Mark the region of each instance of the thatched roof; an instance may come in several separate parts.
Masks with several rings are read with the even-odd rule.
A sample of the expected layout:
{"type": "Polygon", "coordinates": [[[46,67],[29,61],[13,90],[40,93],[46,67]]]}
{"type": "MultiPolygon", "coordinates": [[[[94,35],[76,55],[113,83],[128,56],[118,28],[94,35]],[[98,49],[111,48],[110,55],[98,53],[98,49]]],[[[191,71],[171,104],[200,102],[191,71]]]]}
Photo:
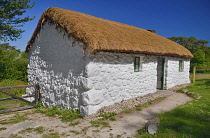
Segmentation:
{"type": "Polygon", "coordinates": [[[72,36],[86,44],[90,52],[104,51],[117,52],[134,53],[138,53],[154,55],[161,55],[174,56],[190,58],[194,57],[187,49],[180,45],[174,42],[156,34],[140,28],[120,23],[112,21],[99,18],[89,15],[69,10],[59,8],[51,7],[46,10],[42,15],[34,32],[26,47],[26,51],[30,51],[29,50],[38,35],[41,28],[46,21],[49,21],[55,24],[58,28],[62,28],[67,32],[69,36],[72,36]]]}

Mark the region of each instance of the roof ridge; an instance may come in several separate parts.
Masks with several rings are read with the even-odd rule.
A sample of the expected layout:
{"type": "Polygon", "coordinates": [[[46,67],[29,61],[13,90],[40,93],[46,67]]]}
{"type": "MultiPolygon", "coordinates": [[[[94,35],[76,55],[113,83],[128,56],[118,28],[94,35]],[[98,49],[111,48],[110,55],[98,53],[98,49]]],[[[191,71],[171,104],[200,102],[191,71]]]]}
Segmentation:
{"type": "Polygon", "coordinates": [[[193,56],[190,51],[185,48],[177,43],[170,40],[154,33],[148,31],[144,29],[110,20],[104,19],[90,15],[74,11],[54,7],[50,7],[44,12],[40,18],[37,26],[33,34],[26,47],[26,51],[29,51],[39,33],[40,30],[46,21],[49,21],[57,26],[57,28],[63,28],[69,36],[72,36],[81,41],[88,47],[90,52],[99,51],[125,52],[128,53],[140,53],[158,55],[177,56],[179,57],[192,58],[193,56]]]}

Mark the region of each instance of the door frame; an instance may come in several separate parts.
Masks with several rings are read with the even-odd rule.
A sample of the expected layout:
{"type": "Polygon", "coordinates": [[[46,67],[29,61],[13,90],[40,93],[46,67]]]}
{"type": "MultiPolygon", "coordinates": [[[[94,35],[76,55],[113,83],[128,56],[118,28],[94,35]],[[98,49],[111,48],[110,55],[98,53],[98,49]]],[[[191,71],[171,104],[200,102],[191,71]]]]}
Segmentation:
{"type": "Polygon", "coordinates": [[[166,72],[165,74],[166,70],[166,64],[164,56],[162,59],[162,68],[161,81],[161,90],[164,90],[166,85],[165,84],[165,76],[166,72]]]}

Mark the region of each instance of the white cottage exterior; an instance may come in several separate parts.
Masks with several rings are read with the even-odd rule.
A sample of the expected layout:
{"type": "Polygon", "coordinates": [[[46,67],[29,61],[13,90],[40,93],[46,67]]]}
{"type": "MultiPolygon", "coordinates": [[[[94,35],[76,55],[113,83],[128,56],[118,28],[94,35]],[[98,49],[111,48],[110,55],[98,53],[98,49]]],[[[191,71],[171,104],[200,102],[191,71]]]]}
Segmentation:
{"type": "MultiPolygon", "coordinates": [[[[153,43],[164,46],[159,48],[155,45],[153,50],[145,50],[140,46],[148,44],[143,41],[132,43],[136,40],[127,40],[118,42],[117,38],[121,38],[117,33],[113,36],[109,36],[109,33],[106,34],[106,29],[102,30],[98,27],[101,23],[104,27],[104,22],[116,28],[127,29],[127,27],[131,27],[126,31],[126,35],[130,35],[128,30],[140,31],[135,27],[126,25],[110,21],[79,13],[58,8],[49,8],[42,16],[34,33],[25,50],[29,53],[28,76],[29,84],[40,84],[41,96],[41,100],[45,106],[57,106],[68,109],[79,109],[82,115],[89,115],[97,112],[100,108],[125,100],[139,96],[143,96],[151,93],[155,93],[157,89],[168,89],[178,85],[190,83],[189,76],[189,71],[190,59],[192,55],[187,49],[167,39],[142,29],[143,31],[141,38],[144,37],[149,39],[148,45],[144,48],[152,47],[153,43]],[[90,21],[93,25],[92,30],[89,28],[90,32],[85,30],[90,21]],[[130,48],[121,48],[125,46],[122,43],[135,45],[130,48]],[[98,29],[103,35],[103,39],[98,36],[98,29]],[[88,23],[80,21],[83,17],[88,23]],[[72,22],[65,19],[74,18],[72,22]],[[73,24],[73,26],[67,26],[64,24],[73,24]],[[54,18],[59,16],[59,20],[54,18]],[[96,19],[98,24],[94,24],[96,19]],[[72,15],[69,17],[66,15],[72,15]],[[81,22],[83,26],[80,25],[81,22]]],[[[26,93],[33,93],[32,88],[28,88],[26,93]]]]}

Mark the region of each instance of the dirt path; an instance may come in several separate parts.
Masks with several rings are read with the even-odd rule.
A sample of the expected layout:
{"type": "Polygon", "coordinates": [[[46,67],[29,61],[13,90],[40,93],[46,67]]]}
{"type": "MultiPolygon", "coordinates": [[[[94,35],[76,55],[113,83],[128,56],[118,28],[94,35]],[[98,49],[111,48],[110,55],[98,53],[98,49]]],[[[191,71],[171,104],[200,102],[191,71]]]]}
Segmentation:
{"type": "MultiPolygon", "coordinates": [[[[155,103],[148,107],[144,108],[140,111],[133,110],[132,112],[128,113],[122,113],[115,116],[116,121],[105,121],[109,123],[110,127],[95,127],[91,126],[90,119],[82,119],[78,120],[80,124],[73,126],[69,126],[69,123],[62,123],[58,117],[48,117],[42,114],[38,113],[33,113],[33,110],[34,109],[20,112],[18,113],[23,113],[27,115],[28,119],[26,121],[15,124],[9,124],[1,125],[0,123],[0,128],[8,128],[5,130],[0,130],[0,137],[8,137],[21,136],[25,138],[37,137],[37,138],[41,137],[45,134],[52,135],[58,135],[61,137],[99,137],[103,138],[112,137],[132,137],[136,134],[138,130],[144,126],[148,119],[152,118],[156,115],[161,113],[169,111],[177,106],[185,103],[192,99],[187,96],[180,93],[175,93],[160,101],[155,103]],[[39,131],[25,131],[21,131],[28,128],[34,128],[42,126],[45,130],[41,132],[39,131]]],[[[16,113],[11,113],[13,114],[6,115],[0,114],[0,120],[10,117],[16,113]]]]}

